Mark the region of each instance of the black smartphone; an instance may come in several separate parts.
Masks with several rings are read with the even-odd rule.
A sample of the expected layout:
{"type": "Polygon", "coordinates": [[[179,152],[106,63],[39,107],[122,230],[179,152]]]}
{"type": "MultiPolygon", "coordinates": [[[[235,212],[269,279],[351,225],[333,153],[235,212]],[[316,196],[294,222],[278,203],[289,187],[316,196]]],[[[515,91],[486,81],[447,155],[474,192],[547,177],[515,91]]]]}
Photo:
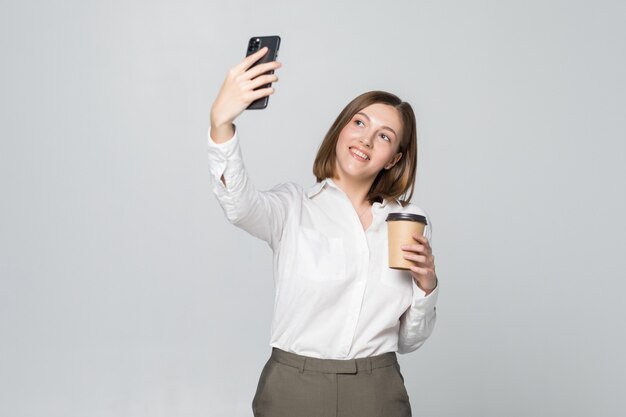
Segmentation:
{"type": "MultiPolygon", "coordinates": [[[[252,65],[252,67],[264,63],[275,61],[277,57],[281,39],[279,36],[256,36],[249,39],[246,56],[248,56],[256,52],[263,47],[268,47],[268,52],[260,59],[252,65]]],[[[253,101],[246,109],[263,109],[267,107],[269,99],[269,95],[265,97],[253,101]]],[[[266,88],[271,86],[271,83],[269,83],[258,88],[266,88]]],[[[265,73],[268,74],[273,74],[275,70],[271,70],[265,73]]]]}

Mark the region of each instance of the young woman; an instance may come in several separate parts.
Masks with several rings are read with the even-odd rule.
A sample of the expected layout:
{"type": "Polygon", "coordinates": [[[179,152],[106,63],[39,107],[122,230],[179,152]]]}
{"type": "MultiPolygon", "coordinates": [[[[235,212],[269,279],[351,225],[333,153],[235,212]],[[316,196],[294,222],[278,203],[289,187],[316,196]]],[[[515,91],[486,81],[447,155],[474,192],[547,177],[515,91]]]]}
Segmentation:
{"type": "Polygon", "coordinates": [[[261,49],[230,70],[211,109],[211,125],[208,142],[212,190],[231,223],[268,243],[273,251],[275,296],[270,346],[271,354],[261,373],[252,406],[255,417],[405,417],[411,415],[411,408],[396,354],[414,351],[431,335],[436,319],[435,307],[438,291],[434,260],[429,242],[431,234],[430,220],[423,210],[411,203],[417,160],[416,124],[412,107],[391,94],[378,91],[365,93],[348,104],[338,116],[321,144],[313,168],[318,183],[306,189],[292,182],[282,183],[267,191],[259,191],[251,184],[244,167],[238,135],[232,122],[253,100],[272,94],[274,88],[256,88],[279,79],[274,75],[262,75],[269,70],[279,68],[282,64],[273,62],[251,67],[267,50],[261,49]],[[391,212],[407,212],[427,216],[428,224],[423,235],[414,235],[415,243],[401,248],[414,265],[408,270],[389,269],[386,215],[391,212]]]}

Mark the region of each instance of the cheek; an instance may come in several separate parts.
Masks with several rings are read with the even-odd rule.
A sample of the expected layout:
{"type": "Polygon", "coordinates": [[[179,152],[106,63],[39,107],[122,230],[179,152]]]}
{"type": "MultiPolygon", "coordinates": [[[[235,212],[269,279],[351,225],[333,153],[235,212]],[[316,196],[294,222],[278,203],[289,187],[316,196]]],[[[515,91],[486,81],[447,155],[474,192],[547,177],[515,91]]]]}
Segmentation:
{"type": "Polygon", "coordinates": [[[337,146],[343,146],[349,141],[350,135],[348,131],[344,128],[345,129],[340,132],[337,142],[337,146]]]}
{"type": "Polygon", "coordinates": [[[379,156],[378,160],[385,165],[392,159],[395,154],[394,152],[386,152],[378,155],[379,156]]]}
{"type": "Polygon", "coordinates": [[[337,156],[341,154],[342,150],[345,146],[346,145],[343,145],[341,138],[338,138],[338,139],[335,146],[335,156],[337,156]]]}

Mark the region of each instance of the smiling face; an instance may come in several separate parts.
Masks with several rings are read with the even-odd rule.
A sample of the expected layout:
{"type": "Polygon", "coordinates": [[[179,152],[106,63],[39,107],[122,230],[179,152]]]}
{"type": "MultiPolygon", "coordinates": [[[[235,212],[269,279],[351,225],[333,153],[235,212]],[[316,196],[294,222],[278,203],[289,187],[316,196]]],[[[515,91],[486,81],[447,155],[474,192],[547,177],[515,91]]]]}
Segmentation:
{"type": "Polygon", "coordinates": [[[389,169],[399,161],[403,153],[398,152],[401,137],[402,121],[401,116],[395,108],[389,105],[380,103],[375,103],[357,112],[341,130],[336,145],[336,165],[335,176],[341,178],[361,182],[372,182],[382,169],[389,169]]]}

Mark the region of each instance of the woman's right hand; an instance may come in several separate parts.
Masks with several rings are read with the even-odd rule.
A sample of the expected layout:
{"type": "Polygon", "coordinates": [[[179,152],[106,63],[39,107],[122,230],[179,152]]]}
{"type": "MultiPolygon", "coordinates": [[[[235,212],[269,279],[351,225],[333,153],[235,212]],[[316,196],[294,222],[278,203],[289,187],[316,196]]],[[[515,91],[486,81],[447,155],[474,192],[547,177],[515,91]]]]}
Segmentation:
{"type": "Polygon", "coordinates": [[[255,100],[273,94],[273,87],[254,90],[260,86],[278,81],[278,77],[274,74],[263,74],[278,68],[282,65],[276,61],[269,62],[252,67],[254,63],[267,53],[268,49],[265,47],[248,56],[238,64],[230,69],[211,108],[211,135],[214,140],[228,140],[234,133],[232,122],[255,100]]]}

